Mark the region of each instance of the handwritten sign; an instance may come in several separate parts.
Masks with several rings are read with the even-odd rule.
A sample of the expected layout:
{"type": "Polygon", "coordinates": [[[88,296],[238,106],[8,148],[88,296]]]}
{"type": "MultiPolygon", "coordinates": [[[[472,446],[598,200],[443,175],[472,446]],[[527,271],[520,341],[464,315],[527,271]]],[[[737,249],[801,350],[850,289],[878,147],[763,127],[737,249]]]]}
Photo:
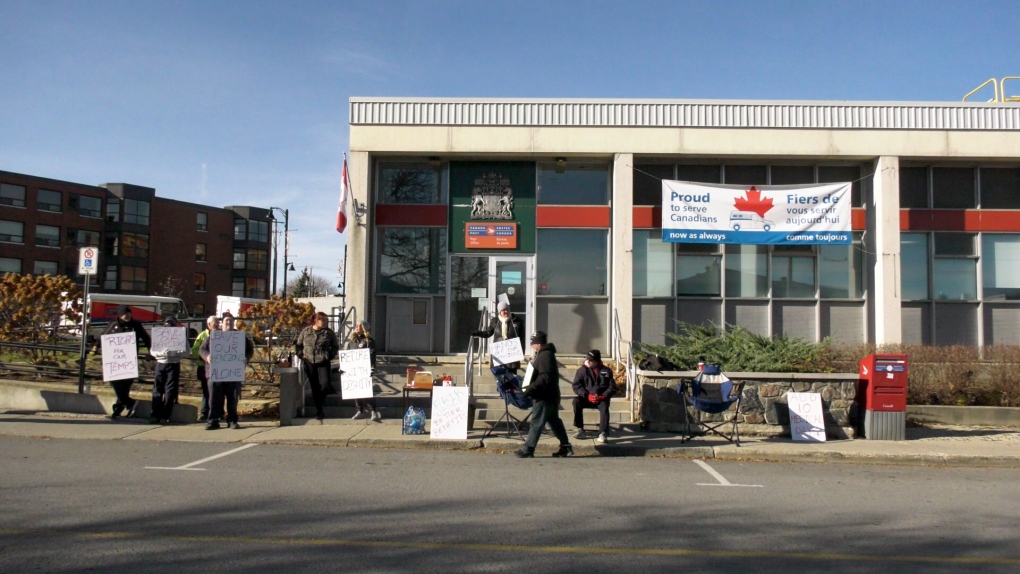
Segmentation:
{"type": "Polygon", "coordinates": [[[522,390],[527,388],[533,380],[536,372],[532,362],[529,362],[526,369],[521,388],[522,390]]]}
{"type": "Polygon", "coordinates": [[[791,433],[794,441],[825,442],[826,438],[821,398],[819,393],[808,393],[788,392],[787,397],[790,416],[791,433]]]}
{"type": "Polygon", "coordinates": [[[212,331],[209,336],[210,366],[209,381],[213,382],[228,381],[244,381],[245,373],[245,349],[246,341],[244,332],[238,331],[212,331]]]}
{"type": "Polygon", "coordinates": [[[134,332],[127,333],[114,333],[101,335],[101,345],[103,372],[103,381],[113,381],[138,378],[138,362],[136,342],[136,336],[134,332]]]}
{"type": "Polygon", "coordinates": [[[442,386],[434,388],[432,403],[432,419],[430,431],[430,438],[440,440],[466,440],[467,436],[469,389],[465,387],[442,386]]]}
{"type": "Polygon", "coordinates": [[[373,394],[373,386],[371,373],[370,348],[339,351],[339,367],[342,372],[340,377],[341,383],[341,399],[348,399],[371,398],[373,394]]]}
{"type": "Polygon", "coordinates": [[[490,347],[491,353],[491,361],[493,365],[504,365],[520,361],[524,359],[523,350],[519,338],[515,337],[503,341],[493,342],[490,347]]]}
{"type": "Polygon", "coordinates": [[[187,329],[183,326],[175,327],[153,327],[151,334],[152,345],[150,350],[154,354],[166,351],[178,351],[183,352],[187,350],[187,329]]]}

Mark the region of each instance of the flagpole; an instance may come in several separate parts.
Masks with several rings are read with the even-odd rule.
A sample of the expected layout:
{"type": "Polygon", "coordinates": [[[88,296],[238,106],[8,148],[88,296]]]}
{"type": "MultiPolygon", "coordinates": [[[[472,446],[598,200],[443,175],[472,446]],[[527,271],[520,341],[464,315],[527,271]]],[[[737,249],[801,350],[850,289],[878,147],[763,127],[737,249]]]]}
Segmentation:
{"type": "MultiPolygon", "coordinates": [[[[342,301],[342,306],[346,315],[348,311],[346,305],[347,277],[346,277],[348,245],[349,243],[349,235],[345,239],[342,278],[344,285],[343,294],[341,295],[342,301]]],[[[346,153],[344,151],[343,156],[343,165],[346,167],[347,171],[348,196],[350,196],[352,192],[350,173],[350,169],[348,165],[346,153]]]]}

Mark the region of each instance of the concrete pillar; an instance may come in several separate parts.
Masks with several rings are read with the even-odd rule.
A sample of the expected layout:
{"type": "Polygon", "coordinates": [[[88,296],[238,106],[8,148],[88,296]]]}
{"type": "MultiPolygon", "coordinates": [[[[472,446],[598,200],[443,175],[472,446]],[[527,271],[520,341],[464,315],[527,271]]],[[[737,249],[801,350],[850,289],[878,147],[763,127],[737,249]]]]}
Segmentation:
{"type": "MultiPolygon", "coordinates": [[[[623,153],[614,155],[613,180],[611,202],[612,213],[610,242],[611,246],[611,274],[610,311],[611,343],[617,345],[614,317],[619,321],[620,336],[623,341],[631,341],[633,334],[633,284],[633,154],[623,153]]],[[[609,352],[617,359],[626,359],[619,356],[615,346],[609,352]]],[[[620,353],[626,353],[624,348],[621,344],[620,353]]]]}
{"type": "Polygon", "coordinates": [[[869,283],[869,322],[871,326],[872,340],[876,345],[897,344],[902,341],[901,313],[900,248],[899,167],[899,157],[882,156],[876,160],[872,191],[866,202],[867,222],[864,245],[867,252],[870,272],[869,283]]]}
{"type": "Polygon", "coordinates": [[[351,187],[351,198],[357,200],[357,204],[365,206],[366,213],[359,224],[354,213],[354,201],[349,204],[349,222],[345,233],[347,238],[346,289],[346,305],[355,307],[357,319],[370,320],[369,306],[371,297],[369,292],[371,265],[370,239],[374,227],[371,220],[373,210],[368,198],[373,197],[370,188],[370,164],[368,152],[351,151],[349,157],[349,175],[351,187]]]}

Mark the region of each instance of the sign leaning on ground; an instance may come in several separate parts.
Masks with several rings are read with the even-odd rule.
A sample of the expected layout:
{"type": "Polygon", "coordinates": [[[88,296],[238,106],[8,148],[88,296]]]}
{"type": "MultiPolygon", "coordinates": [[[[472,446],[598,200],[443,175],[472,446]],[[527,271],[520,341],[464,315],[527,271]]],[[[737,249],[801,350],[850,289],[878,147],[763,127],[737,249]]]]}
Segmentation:
{"type": "Polygon", "coordinates": [[[165,351],[180,351],[182,352],[187,350],[187,329],[183,326],[175,327],[153,327],[151,335],[152,343],[151,353],[155,353],[165,351]]]}
{"type": "Polygon", "coordinates": [[[788,392],[787,396],[790,418],[791,434],[794,441],[826,442],[825,427],[820,393],[810,393],[788,392]]]}
{"type": "Polygon", "coordinates": [[[490,350],[492,358],[491,363],[493,366],[504,365],[524,360],[524,354],[519,338],[513,336],[513,338],[501,341],[491,343],[490,350]]]}
{"type": "Polygon", "coordinates": [[[244,381],[245,371],[245,333],[241,331],[212,331],[209,336],[210,344],[210,365],[209,382],[244,381]]]}
{"type": "Polygon", "coordinates": [[[373,389],[370,356],[370,349],[360,349],[339,351],[339,363],[341,387],[341,398],[345,400],[350,399],[369,398],[373,397],[373,389]]]}
{"type": "Polygon", "coordinates": [[[852,243],[851,220],[851,182],[824,184],[759,186],[708,184],[662,180],[662,238],[664,242],[726,244],[848,244],[852,243]]]}
{"type": "Polygon", "coordinates": [[[432,409],[432,419],[430,433],[430,439],[466,440],[467,436],[469,393],[468,387],[441,386],[433,388],[432,409]]]}
{"type": "Polygon", "coordinates": [[[138,378],[138,368],[136,338],[135,332],[128,333],[114,333],[101,335],[101,344],[103,375],[103,381],[111,381],[138,378]]]}

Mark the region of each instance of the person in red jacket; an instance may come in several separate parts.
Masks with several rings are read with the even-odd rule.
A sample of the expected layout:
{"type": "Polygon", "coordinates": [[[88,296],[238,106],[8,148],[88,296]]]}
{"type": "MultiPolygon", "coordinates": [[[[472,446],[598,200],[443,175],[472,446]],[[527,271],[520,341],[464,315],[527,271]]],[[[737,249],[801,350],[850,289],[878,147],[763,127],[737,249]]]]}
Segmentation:
{"type": "Polygon", "coordinates": [[[577,396],[573,400],[573,410],[574,414],[573,425],[578,431],[575,437],[579,439],[586,438],[583,428],[583,409],[596,409],[600,412],[599,432],[596,442],[603,445],[606,441],[606,435],[608,431],[610,398],[616,393],[616,386],[612,370],[603,365],[600,350],[592,349],[587,353],[583,366],[579,368],[575,374],[572,384],[572,388],[577,396]]]}

